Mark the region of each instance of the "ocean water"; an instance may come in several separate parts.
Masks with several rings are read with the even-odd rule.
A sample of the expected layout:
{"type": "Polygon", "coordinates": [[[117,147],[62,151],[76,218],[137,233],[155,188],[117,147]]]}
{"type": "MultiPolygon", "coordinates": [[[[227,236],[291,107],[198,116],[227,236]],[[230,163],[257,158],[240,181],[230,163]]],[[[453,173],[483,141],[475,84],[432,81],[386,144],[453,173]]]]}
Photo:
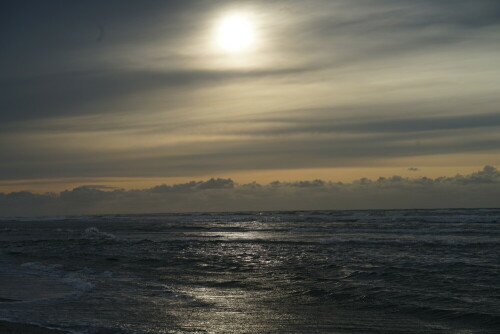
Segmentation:
{"type": "Polygon", "coordinates": [[[478,210],[435,210],[206,213],[151,215],[120,215],[0,219],[0,319],[65,329],[75,333],[493,333],[500,333],[500,209],[482,209],[478,210]]]}

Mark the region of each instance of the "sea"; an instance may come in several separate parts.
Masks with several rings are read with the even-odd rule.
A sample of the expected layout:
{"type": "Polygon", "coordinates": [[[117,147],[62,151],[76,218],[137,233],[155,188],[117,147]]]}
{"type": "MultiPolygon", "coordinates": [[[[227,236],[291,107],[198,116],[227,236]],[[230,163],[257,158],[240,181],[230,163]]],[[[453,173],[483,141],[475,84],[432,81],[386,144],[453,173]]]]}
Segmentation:
{"type": "Polygon", "coordinates": [[[5,217],[0,219],[0,319],[81,333],[125,334],[190,333],[500,333],[500,209],[437,210],[299,211],[76,216],[27,218],[5,217]]]}

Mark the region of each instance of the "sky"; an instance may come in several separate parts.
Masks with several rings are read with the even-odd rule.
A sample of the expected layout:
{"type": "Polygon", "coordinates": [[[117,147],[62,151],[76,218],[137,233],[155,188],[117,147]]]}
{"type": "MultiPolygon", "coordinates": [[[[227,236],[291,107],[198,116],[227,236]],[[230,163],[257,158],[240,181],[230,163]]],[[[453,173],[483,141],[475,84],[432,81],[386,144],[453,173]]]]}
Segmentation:
{"type": "Polygon", "coordinates": [[[108,208],[80,205],[69,213],[116,211],[134,207],[134,212],[187,211],[286,208],[303,204],[304,209],[453,206],[498,206],[485,194],[464,202],[443,199],[434,188],[439,184],[452,193],[499,191],[497,168],[500,164],[500,65],[500,3],[495,0],[439,0],[183,1],[13,1],[0,3],[0,200],[0,214],[47,214],[66,212],[62,197],[89,192],[118,196],[108,208]],[[146,193],[164,185],[191,185],[201,193],[196,202],[169,191],[176,199],[171,207],[160,200],[154,206],[127,204],[134,191],[146,193]],[[409,201],[377,201],[373,188],[358,187],[366,180],[375,183],[400,177],[406,187],[419,182],[423,196],[409,201]],[[198,186],[225,179],[232,186],[223,190],[227,207],[204,195],[212,191],[198,186]],[[241,195],[251,184],[270,189],[279,184],[277,194],[241,195]],[[233,50],[248,37],[240,26],[225,26],[229,18],[242,19],[251,37],[241,49],[233,50]],[[488,182],[444,182],[488,174],[488,182]],[[296,185],[321,179],[321,185],[296,192],[296,185]],[[49,198],[53,203],[48,211],[36,207],[49,198]],[[221,32],[234,38],[229,45],[221,43],[221,32]],[[258,195],[267,198],[264,202],[251,199],[258,195]],[[342,192],[333,185],[342,183],[342,192]],[[16,205],[27,209],[7,209],[16,205]]]}

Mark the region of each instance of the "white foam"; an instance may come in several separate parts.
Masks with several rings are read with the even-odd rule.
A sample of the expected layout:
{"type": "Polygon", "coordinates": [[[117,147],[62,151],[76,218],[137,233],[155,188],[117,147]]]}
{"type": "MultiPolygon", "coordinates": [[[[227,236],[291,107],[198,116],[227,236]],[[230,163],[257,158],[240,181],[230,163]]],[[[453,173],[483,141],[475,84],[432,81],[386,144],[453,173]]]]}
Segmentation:
{"type": "Polygon", "coordinates": [[[27,263],[22,263],[21,267],[29,269],[38,273],[42,273],[54,275],[58,275],[59,271],[58,269],[62,267],[62,266],[58,264],[46,265],[36,262],[29,262],[27,263]]]}
{"type": "Polygon", "coordinates": [[[98,228],[94,227],[90,227],[86,229],[85,229],[82,235],[83,239],[100,240],[117,240],[120,238],[118,238],[114,235],[110,233],[100,231],[98,228]]]}
{"type": "Polygon", "coordinates": [[[44,264],[36,262],[29,262],[21,265],[22,268],[28,269],[29,273],[34,274],[42,275],[54,278],[58,278],[64,283],[72,287],[78,291],[83,292],[90,290],[94,286],[89,282],[81,275],[77,272],[65,272],[61,270],[62,265],[56,264],[44,264]]]}
{"type": "Polygon", "coordinates": [[[18,229],[14,228],[3,228],[1,229],[0,230],[2,232],[15,232],[19,231],[18,229]]]}
{"type": "Polygon", "coordinates": [[[79,291],[84,292],[90,290],[93,286],[92,284],[76,274],[77,273],[70,273],[63,277],[62,280],[63,282],[71,286],[79,291]]]}

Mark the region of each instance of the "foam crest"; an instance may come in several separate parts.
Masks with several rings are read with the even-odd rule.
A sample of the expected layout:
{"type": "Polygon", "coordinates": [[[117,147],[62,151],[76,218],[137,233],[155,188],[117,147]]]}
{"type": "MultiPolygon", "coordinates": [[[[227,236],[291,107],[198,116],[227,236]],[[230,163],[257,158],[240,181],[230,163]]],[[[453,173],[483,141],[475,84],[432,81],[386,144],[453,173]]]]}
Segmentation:
{"type": "Polygon", "coordinates": [[[110,233],[104,232],[95,227],[90,227],[86,229],[85,229],[82,235],[83,239],[98,240],[120,240],[116,236],[110,233]]]}
{"type": "Polygon", "coordinates": [[[94,286],[89,282],[77,272],[64,272],[62,269],[62,265],[58,264],[44,264],[36,262],[29,262],[21,265],[22,268],[27,269],[29,273],[34,274],[46,276],[59,279],[64,283],[72,287],[78,291],[83,292],[90,290],[94,286]]]}

